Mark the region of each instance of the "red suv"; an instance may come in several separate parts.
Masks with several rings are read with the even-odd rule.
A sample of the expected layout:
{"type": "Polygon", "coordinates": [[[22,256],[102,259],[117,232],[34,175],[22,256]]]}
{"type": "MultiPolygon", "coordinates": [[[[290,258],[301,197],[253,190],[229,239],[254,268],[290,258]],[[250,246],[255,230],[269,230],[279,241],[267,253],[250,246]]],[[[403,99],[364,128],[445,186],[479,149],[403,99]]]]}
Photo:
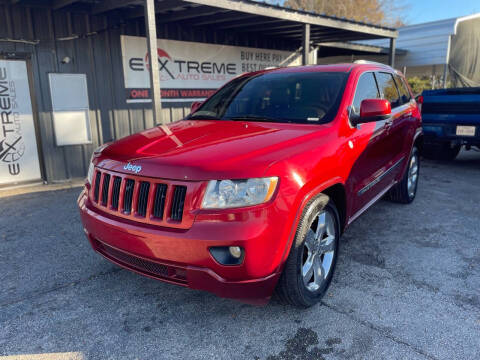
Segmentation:
{"type": "Polygon", "coordinates": [[[253,303],[266,303],[276,288],[280,297],[297,306],[311,306],[320,300],[330,284],[338,255],[340,235],[350,223],[384,195],[397,202],[410,203],[416,195],[421,141],[421,118],[417,105],[403,76],[391,68],[380,64],[364,63],[283,68],[245,74],[232,80],[201,104],[194,103],[190,116],[166,126],[158,126],[101,147],[94,153],[85,187],[78,200],[83,226],[93,248],[109,260],[128,269],[156,279],[253,303]]]}

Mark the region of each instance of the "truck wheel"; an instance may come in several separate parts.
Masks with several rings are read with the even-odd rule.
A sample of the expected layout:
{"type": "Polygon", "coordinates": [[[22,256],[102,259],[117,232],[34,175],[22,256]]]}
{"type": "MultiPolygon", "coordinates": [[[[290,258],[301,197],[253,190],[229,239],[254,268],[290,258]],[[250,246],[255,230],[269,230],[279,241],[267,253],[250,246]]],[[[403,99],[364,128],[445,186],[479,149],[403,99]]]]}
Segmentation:
{"type": "Polygon", "coordinates": [[[416,195],[418,184],[418,179],[420,167],[420,161],[418,148],[414,146],[411,154],[409,160],[408,166],[403,176],[401,181],[394,186],[389,192],[387,196],[388,199],[395,202],[407,204],[412,202],[416,195]]]}
{"type": "Polygon", "coordinates": [[[458,155],[461,149],[461,145],[458,145],[451,147],[450,144],[446,144],[446,145],[442,147],[438,155],[440,160],[449,161],[453,161],[458,155]]]}
{"type": "Polygon", "coordinates": [[[425,158],[434,160],[453,161],[457,157],[461,149],[461,145],[456,145],[452,147],[449,143],[444,144],[436,145],[425,145],[422,154],[425,158]]]}
{"type": "Polygon", "coordinates": [[[320,194],[307,205],[297,228],[296,235],[288,258],[278,284],[276,291],[281,300],[299,307],[309,307],[320,301],[330,285],[336,264],[339,245],[340,229],[339,215],[334,203],[325,194],[320,194]]]}

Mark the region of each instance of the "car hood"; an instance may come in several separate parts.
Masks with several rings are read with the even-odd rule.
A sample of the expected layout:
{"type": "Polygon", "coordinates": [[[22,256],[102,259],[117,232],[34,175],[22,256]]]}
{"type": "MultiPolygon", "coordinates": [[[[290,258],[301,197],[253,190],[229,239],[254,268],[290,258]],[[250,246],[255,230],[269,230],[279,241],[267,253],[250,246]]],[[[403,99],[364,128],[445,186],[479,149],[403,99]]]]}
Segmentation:
{"type": "Polygon", "coordinates": [[[95,161],[97,166],[115,171],[145,176],[171,179],[196,180],[259,177],[264,175],[266,170],[272,163],[289,156],[308,146],[309,142],[318,137],[329,125],[282,124],[272,123],[210,120],[183,120],[171,124],[155,127],[119,140],[107,147],[95,161]]]}

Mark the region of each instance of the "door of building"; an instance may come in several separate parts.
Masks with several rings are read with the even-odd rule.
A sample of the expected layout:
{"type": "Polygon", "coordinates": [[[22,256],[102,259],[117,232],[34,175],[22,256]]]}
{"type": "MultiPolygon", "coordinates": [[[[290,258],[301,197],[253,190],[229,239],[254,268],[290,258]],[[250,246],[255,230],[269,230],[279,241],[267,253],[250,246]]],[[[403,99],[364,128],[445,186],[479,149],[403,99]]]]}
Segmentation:
{"type": "Polygon", "coordinates": [[[36,132],[32,108],[31,94],[26,60],[0,59],[0,187],[37,181],[41,181],[41,174],[36,132]]]}

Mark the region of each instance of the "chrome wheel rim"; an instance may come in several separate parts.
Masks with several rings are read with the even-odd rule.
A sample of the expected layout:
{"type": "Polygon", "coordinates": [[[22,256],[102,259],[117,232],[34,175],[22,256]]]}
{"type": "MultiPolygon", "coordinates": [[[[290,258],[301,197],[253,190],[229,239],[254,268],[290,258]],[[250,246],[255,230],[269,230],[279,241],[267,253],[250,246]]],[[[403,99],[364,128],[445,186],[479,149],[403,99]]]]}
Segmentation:
{"type": "Polygon", "coordinates": [[[407,188],[410,199],[411,198],[415,195],[416,187],[417,187],[418,175],[419,166],[418,163],[418,158],[417,154],[413,154],[410,161],[408,173],[408,179],[407,188]]]}
{"type": "Polygon", "coordinates": [[[332,267],[334,258],[336,235],[336,228],[334,219],[331,213],[323,210],[315,217],[307,233],[304,244],[303,255],[301,266],[301,273],[304,284],[309,291],[314,292],[321,288],[326,281],[332,267]]]}

